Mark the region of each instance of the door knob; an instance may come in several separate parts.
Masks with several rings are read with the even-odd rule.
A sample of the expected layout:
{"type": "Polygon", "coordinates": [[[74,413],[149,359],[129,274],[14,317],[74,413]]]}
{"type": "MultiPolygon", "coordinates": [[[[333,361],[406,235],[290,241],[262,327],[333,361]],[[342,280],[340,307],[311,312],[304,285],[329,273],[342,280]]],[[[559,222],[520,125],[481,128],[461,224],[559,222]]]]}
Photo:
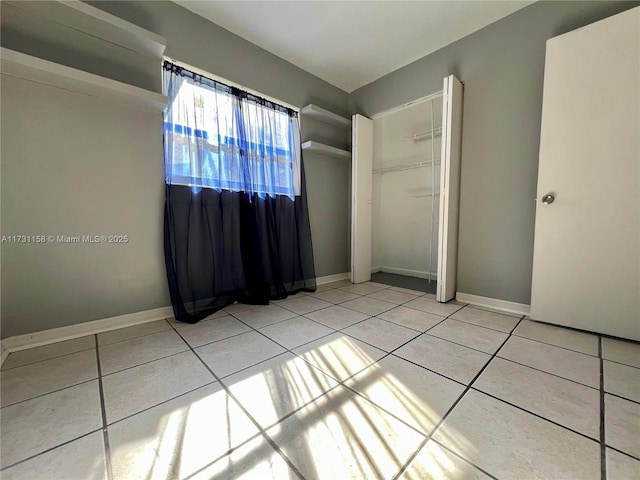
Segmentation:
{"type": "Polygon", "coordinates": [[[555,196],[552,194],[546,194],[548,195],[544,195],[541,200],[543,204],[547,205],[552,204],[555,200],[555,196]]]}

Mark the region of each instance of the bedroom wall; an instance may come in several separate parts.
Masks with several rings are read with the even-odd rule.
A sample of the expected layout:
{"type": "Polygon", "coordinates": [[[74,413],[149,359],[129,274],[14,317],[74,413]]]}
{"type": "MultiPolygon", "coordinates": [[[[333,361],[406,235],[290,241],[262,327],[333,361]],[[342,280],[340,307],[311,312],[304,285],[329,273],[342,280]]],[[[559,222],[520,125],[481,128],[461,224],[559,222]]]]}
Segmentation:
{"type": "Polygon", "coordinates": [[[454,73],[464,84],[464,105],[458,276],[458,291],[466,293],[525,304],[530,302],[536,187],[545,51],[546,40],[638,5],[640,2],[552,2],[540,1],[353,92],[349,97],[349,110],[369,116],[441,90],[443,77],[454,73]]]}
{"type": "MultiPolygon", "coordinates": [[[[103,235],[129,235],[129,243],[117,245],[48,244],[44,245],[2,245],[2,338],[162,307],[170,305],[164,267],[162,236],[162,221],[164,184],[161,117],[158,113],[146,113],[84,95],[2,75],[2,235],[103,235]]],[[[92,5],[167,37],[167,55],[299,107],[311,102],[345,115],[348,94],[170,2],[101,2],[92,5]]],[[[17,14],[9,2],[2,2],[2,46],[152,89],[159,90],[160,63],[146,63],[94,40],[80,38],[45,21],[36,36],[23,35],[18,28],[6,28],[17,14]]],[[[310,213],[318,277],[348,271],[348,205],[349,171],[345,163],[313,155],[305,155],[310,213]]],[[[303,136],[333,137],[337,143],[348,144],[348,138],[302,119],[303,136]]]]}

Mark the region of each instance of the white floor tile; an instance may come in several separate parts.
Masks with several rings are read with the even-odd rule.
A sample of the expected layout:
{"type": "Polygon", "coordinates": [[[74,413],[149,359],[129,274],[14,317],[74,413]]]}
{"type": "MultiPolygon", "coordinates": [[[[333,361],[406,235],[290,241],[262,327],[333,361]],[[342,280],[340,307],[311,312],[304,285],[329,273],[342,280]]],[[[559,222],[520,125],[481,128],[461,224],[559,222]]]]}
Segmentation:
{"type": "Polygon", "coordinates": [[[262,306],[249,310],[245,310],[234,314],[234,316],[252,327],[257,329],[271,324],[297,316],[297,314],[292,312],[277,305],[269,305],[267,306],[262,306]]]}
{"type": "Polygon", "coordinates": [[[388,289],[377,291],[368,295],[369,297],[374,298],[399,305],[418,298],[418,296],[406,293],[395,291],[388,289]]]}
{"type": "Polygon", "coordinates": [[[170,324],[165,320],[151,322],[142,324],[98,334],[97,337],[99,346],[103,346],[108,344],[122,341],[167,330],[171,328],[170,324]]]}
{"type": "Polygon", "coordinates": [[[223,309],[227,314],[234,314],[258,308],[265,307],[261,305],[254,305],[239,303],[235,303],[228,306],[223,309]]]}
{"type": "Polygon", "coordinates": [[[259,436],[242,445],[229,454],[224,456],[200,471],[188,480],[196,480],[227,479],[240,480],[299,480],[299,476],[293,471],[282,457],[263,436],[259,436]]]}
{"type": "Polygon", "coordinates": [[[517,336],[511,336],[499,352],[498,356],[577,382],[599,389],[600,385],[600,360],[596,357],[517,336]]]}
{"type": "Polygon", "coordinates": [[[599,441],[600,431],[600,391],[595,389],[499,358],[493,360],[474,383],[473,387],[578,432],[591,437],[599,441]]]}
{"type": "Polygon", "coordinates": [[[300,316],[267,326],[260,329],[261,333],[288,349],[291,349],[303,344],[317,339],[333,332],[334,330],[324,325],[304,317],[300,316]]]}
{"type": "Polygon", "coordinates": [[[389,479],[399,472],[410,456],[418,447],[424,437],[364,399],[353,395],[343,387],[338,387],[266,432],[275,441],[305,478],[324,479],[389,479]]]}
{"type": "Polygon", "coordinates": [[[515,317],[507,315],[471,307],[468,306],[459,310],[452,315],[451,318],[484,327],[508,333],[510,333],[517,324],[519,319],[515,317]]]}
{"type": "Polygon", "coordinates": [[[2,448],[0,452],[0,466],[5,467],[87,434],[102,427],[98,381],[95,380],[3,408],[0,413],[1,418],[0,441],[2,448]]]}
{"type": "Polygon", "coordinates": [[[468,384],[491,358],[488,354],[446,341],[429,335],[424,334],[394,352],[398,356],[446,376],[461,383],[468,384]]]}
{"type": "Polygon", "coordinates": [[[97,378],[98,374],[95,350],[91,349],[27,365],[2,372],[0,376],[1,403],[3,407],[9,405],[97,378]]]}
{"type": "Polygon", "coordinates": [[[117,421],[206,384],[215,381],[211,374],[191,351],[187,351],[109,375],[103,377],[103,385],[106,415],[109,424],[117,421]]]}
{"type": "Polygon", "coordinates": [[[284,352],[284,348],[257,332],[252,331],[223,340],[206,345],[195,349],[196,352],[215,374],[221,378],[236,372],[284,352]]]}
{"type": "Polygon", "coordinates": [[[261,426],[265,428],[275,423],[283,417],[315,399],[337,385],[336,381],[300,358],[287,352],[283,354],[225,378],[223,381],[238,401],[261,426]]]}
{"type": "Polygon", "coordinates": [[[404,306],[416,309],[425,312],[441,316],[448,316],[463,308],[463,305],[457,304],[451,302],[443,303],[438,302],[433,298],[427,296],[423,296],[404,304],[404,306]]]}
{"type": "Polygon", "coordinates": [[[330,288],[339,288],[352,285],[351,281],[349,280],[339,280],[341,281],[332,282],[327,284],[323,284],[322,286],[330,288]]]}
{"type": "Polygon", "coordinates": [[[499,478],[526,479],[591,479],[600,478],[600,444],[596,442],[481,393],[471,390],[463,398],[448,417],[435,435],[436,440],[487,472],[499,478]]]}
{"type": "Polygon", "coordinates": [[[294,349],[293,351],[307,361],[332,377],[341,381],[365,368],[385,355],[383,351],[351,337],[338,333],[336,333],[294,349]]]}
{"type": "Polygon", "coordinates": [[[385,351],[390,352],[419,335],[419,332],[378,318],[370,318],[347,328],[342,331],[347,334],[372,345],[385,351]]]}
{"type": "Polygon", "coordinates": [[[603,358],[625,364],[640,368],[640,343],[636,342],[603,337],[602,340],[602,354],[603,358]]]}
{"type": "Polygon", "coordinates": [[[396,307],[396,305],[388,302],[367,297],[361,297],[359,298],[342,303],[341,306],[372,316],[377,315],[396,307]]]}
{"type": "Polygon", "coordinates": [[[303,297],[288,299],[278,304],[282,307],[294,312],[299,315],[301,315],[332,306],[333,304],[315,297],[316,296],[305,296],[303,297]]]}
{"type": "Polygon", "coordinates": [[[398,287],[390,287],[390,290],[395,291],[402,292],[400,293],[405,293],[417,296],[422,296],[426,293],[425,292],[417,290],[410,289],[398,287]]]}
{"type": "Polygon", "coordinates": [[[319,293],[314,295],[314,297],[331,303],[336,304],[342,303],[360,297],[360,295],[344,291],[340,289],[331,289],[331,290],[319,293]]]}
{"type": "Polygon", "coordinates": [[[640,457],[640,404],[606,394],[605,395],[605,434],[606,444],[617,449],[636,457],[640,457]]]}
{"type": "Polygon", "coordinates": [[[524,319],[516,328],[513,333],[515,335],[550,344],[591,355],[598,356],[598,336],[561,327],[524,319]]]}
{"type": "Polygon", "coordinates": [[[454,454],[444,448],[431,439],[420,451],[400,478],[400,480],[490,480],[490,477],[454,454]]]}
{"type": "Polygon", "coordinates": [[[617,363],[606,360],[604,360],[604,387],[605,391],[640,403],[640,369],[617,363]]]}
{"type": "Polygon", "coordinates": [[[102,431],[98,431],[56,448],[1,472],[2,480],[107,480],[107,476],[103,437],[102,431]]]}
{"type": "Polygon", "coordinates": [[[304,316],[335,329],[342,329],[370,317],[368,315],[340,306],[334,306],[310,313],[304,316]]]}
{"type": "Polygon", "coordinates": [[[443,317],[410,308],[404,306],[400,306],[378,315],[379,318],[422,332],[423,332],[431,328],[443,320],[443,317]]]}
{"type": "Polygon", "coordinates": [[[178,329],[180,334],[193,348],[209,343],[223,339],[252,330],[248,326],[230,315],[224,315],[213,318],[202,320],[201,322],[178,329]]]}
{"type": "Polygon", "coordinates": [[[109,426],[108,430],[114,480],[147,479],[183,479],[206,467],[223,455],[258,433],[257,429],[249,419],[216,382],[109,426]]]}
{"type": "Polygon", "coordinates": [[[606,449],[607,476],[607,480],[640,480],[640,460],[637,460],[609,448],[606,449]]]}
{"type": "Polygon", "coordinates": [[[376,285],[365,283],[359,284],[354,284],[346,286],[340,287],[342,290],[352,293],[362,295],[366,295],[388,288],[388,286],[375,284],[376,285]]]}
{"type": "Polygon", "coordinates": [[[64,341],[11,353],[10,353],[2,366],[2,370],[13,368],[54,358],[73,353],[95,348],[95,337],[91,335],[70,340],[64,341]]]}
{"type": "Polygon", "coordinates": [[[148,362],[188,350],[188,346],[173,329],[165,331],[99,347],[102,374],[105,375],[148,362]]]}
{"type": "Polygon", "coordinates": [[[387,356],[348,380],[345,385],[362,394],[374,403],[423,433],[428,435],[462,393],[466,387],[395,356],[387,356]]]}
{"type": "Polygon", "coordinates": [[[508,334],[494,330],[455,320],[448,319],[429,330],[428,334],[484,352],[491,354],[495,353],[502,344],[508,338],[508,334]]]}

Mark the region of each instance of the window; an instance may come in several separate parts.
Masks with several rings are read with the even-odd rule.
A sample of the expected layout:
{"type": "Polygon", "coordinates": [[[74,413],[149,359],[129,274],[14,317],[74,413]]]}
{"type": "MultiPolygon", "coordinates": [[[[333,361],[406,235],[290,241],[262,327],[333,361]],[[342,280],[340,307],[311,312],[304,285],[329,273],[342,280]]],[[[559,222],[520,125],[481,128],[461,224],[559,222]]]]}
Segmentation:
{"type": "Polygon", "coordinates": [[[297,112],[244,91],[204,77],[166,61],[163,70],[163,91],[170,98],[164,117],[165,169],[167,184],[192,186],[195,192],[202,188],[237,191],[264,196],[286,195],[292,198],[300,193],[300,138],[297,112]]]}

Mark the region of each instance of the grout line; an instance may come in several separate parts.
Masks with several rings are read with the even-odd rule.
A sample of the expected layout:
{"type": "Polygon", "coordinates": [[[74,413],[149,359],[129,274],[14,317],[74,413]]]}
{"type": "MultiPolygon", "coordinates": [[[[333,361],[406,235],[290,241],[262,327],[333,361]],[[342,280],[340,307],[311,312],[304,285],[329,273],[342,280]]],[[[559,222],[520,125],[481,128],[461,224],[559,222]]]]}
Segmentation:
{"type": "Polygon", "coordinates": [[[599,428],[600,438],[599,438],[601,450],[601,480],[607,480],[606,442],[605,429],[605,401],[604,378],[604,361],[602,357],[602,337],[598,336],[598,352],[600,372],[600,423],[599,428]]]}
{"type": "Polygon", "coordinates": [[[16,466],[22,464],[42,455],[81,439],[102,431],[102,427],[97,429],[93,430],[79,436],[63,442],[27,457],[12,464],[4,466],[0,468],[0,472],[3,472],[16,466]]]}
{"type": "Polygon", "coordinates": [[[480,389],[476,387],[471,387],[471,389],[508,405],[515,408],[519,410],[546,421],[571,432],[575,434],[579,435],[589,440],[599,443],[599,438],[593,437],[586,434],[573,429],[554,420],[549,419],[541,414],[534,412],[523,407],[501,398],[496,395],[480,389]]]}
{"type": "Polygon", "coordinates": [[[107,427],[106,406],[104,396],[104,390],[102,378],[102,371],[100,357],[100,352],[98,346],[97,334],[95,334],[95,339],[96,349],[95,347],[97,366],[98,378],[98,382],[100,401],[102,420],[102,430],[104,445],[105,464],[107,475],[107,479],[109,480],[113,479],[113,475],[111,461],[111,456],[109,440],[107,427]]]}
{"type": "MultiPolygon", "coordinates": [[[[85,352],[92,349],[97,348],[94,346],[88,348],[68,353],[57,355],[53,357],[43,359],[32,362],[30,362],[12,367],[6,368],[1,368],[0,372],[3,373],[17,369],[38,364],[44,362],[61,358],[79,353],[85,352]]],[[[9,355],[13,353],[19,353],[17,352],[10,352],[9,355]]],[[[31,349],[25,349],[24,352],[31,349]]],[[[63,343],[61,342],[54,342],[57,343],[63,343]]],[[[80,338],[85,338],[83,337],[77,337],[80,338]]],[[[38,347],[32,347],[35,348],[40,348],[38,347]]],[[[53,344],[48,344],[47,346],[53,344]]]]}
{"type": "Polygon", "coordinates": [[[99,376],[97,376],[90,379],[70,385],[65,386],[54,390],[43,393],[9,404],[5,405],[1,407],[3,409],[17,405],[29,401],[46,396],[47,395],[55,393],[71,388],[78,386],[98,380],[99,380],[99,376]]]}
{"type": "MultiPolygon", "coordinates": [[[[261,426],[246,409],[230,390],[227,385],[223,382],[221,380],[198,354],[174,327],[174,330],[182,339],[188,345],[190,350],[210,373],[214,378],[222,387],[227,395],[233,400],[259,431],[267,442],[276,450],[291,469],[299,478],[304,480],[304,477],[297,468],[274,441],[269,437],[265,430],[261,426]]],[[[240,445],[231,449],[235,450],[241,446],[240,445]]]]}
{"type": "Polygon", "coordinates": [[[618,453],[635,460],[640,461],[640,457],[634,455],[609,445],[606,445],[606,448],[610,450],[616,451],[618,453]]]}
{"type": "Polygon", "coordinates": [[[104,374],[102,376],[106,377],[129,370],[133,369],[140,366],[152,363],[156,361],[168,358],[182,354],[189,351],[189,347],[184,350],[150,360],[139,363],[116,371],[104,374]]]}
{"type": "MultiPolygon", "coordinates": [[[[597,358],[598,358],[598,354],[592,354],[577,350],[558,345],[532,338],[517,334],[518,333],[512,333],[513,336],[527,340],[541,343],[566,350],[597,358]]],[[[573,330],[581,333],[585,333],[583,331],[573,330]]],[[[560,328],[567,328],[569,331],[569,327],[564,327],[564,326],[560,328]]],[[[523,321],[524,319],[520,320],[523,321]]],[[[531,320],[526,320],[529,321],[531,320]]]]}

